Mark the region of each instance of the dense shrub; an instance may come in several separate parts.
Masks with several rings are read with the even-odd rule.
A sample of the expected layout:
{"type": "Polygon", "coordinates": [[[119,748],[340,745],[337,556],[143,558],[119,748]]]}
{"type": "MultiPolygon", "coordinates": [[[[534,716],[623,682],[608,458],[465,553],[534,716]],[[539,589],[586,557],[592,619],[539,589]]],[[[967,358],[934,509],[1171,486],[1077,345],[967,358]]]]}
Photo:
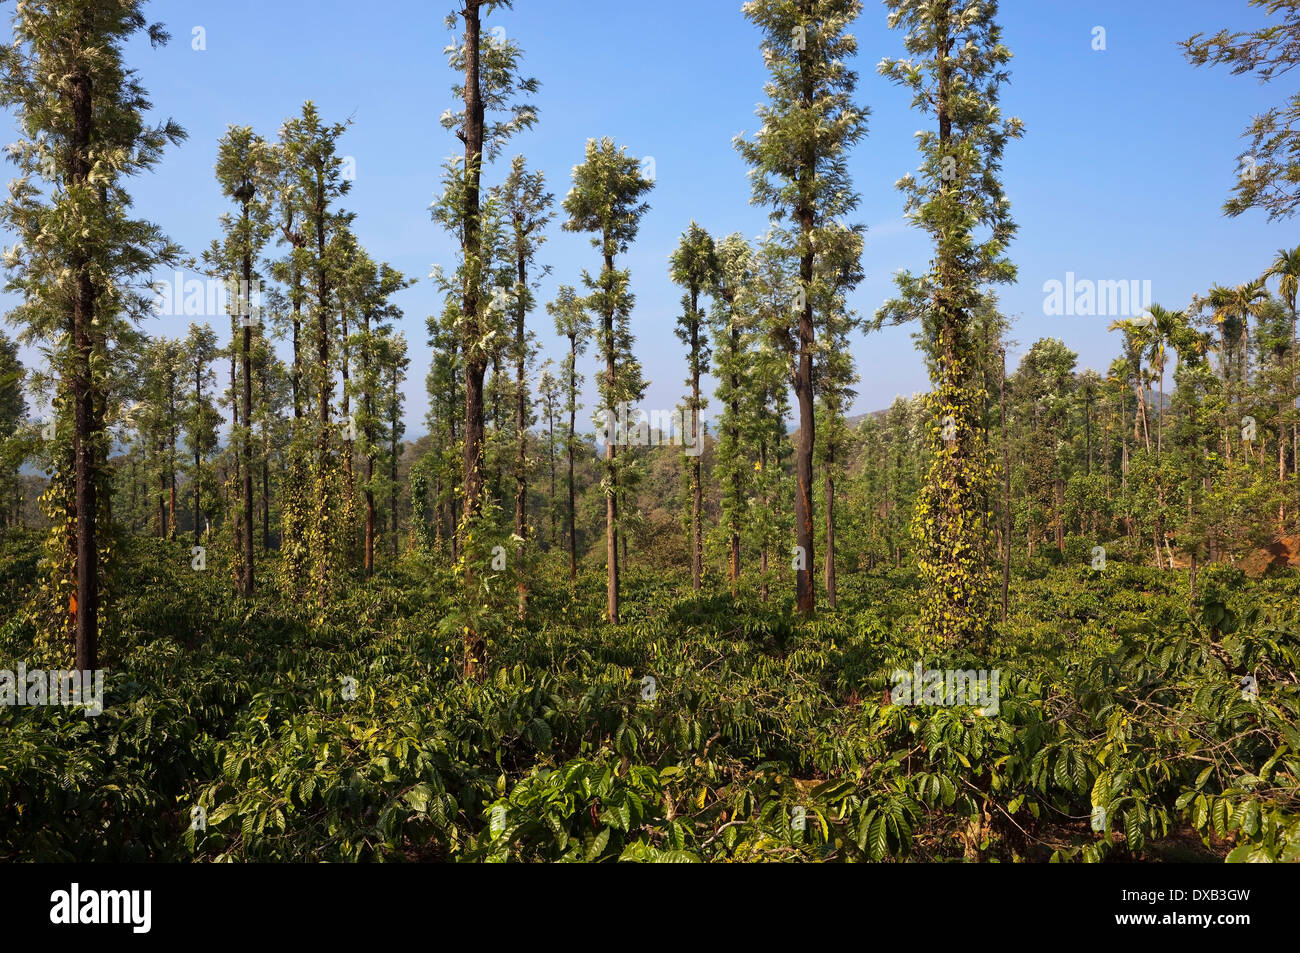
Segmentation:
{"type": "MultiPolygon", "coordinates": [[[[916,613],[915,577],[903,569],[843,576],[839,610],[800,624],[783,604],[690,593],[689,579],[629,574],[625,624],[612,628],[599,619],[601,577],[538,586],[527,625],[511,620],[497,628],[483,680],[463,680],[452,583],[411,562],[355,586],[321,616],[271,596],[241,604],[218,574],[191,572],[181,546],[147,540],[123,551],[118,630],[108,636],[106,712],[96,719],[70,708],[0,708],[0,856],[6,859],[231,860],[1086,860],[1156,856],[1198,835],[1202,859],[1300,860],[1299,586],[1294,576],[1248,584],[1230,569],[1203,570],[1198,601],[1190,604],[1185,577],[1112,561],[1104,572],[1066,566],[1014,586],[1010,616],[989,658],[921,654],[910,625],[916,613]],[[922,661],[927,668],[1000,670],[999,705],[905,706],[888,697],[892,673],[922,661]],[[1241,690],[1247,675],[1256,679],[1258,698],[1241,690]]],[[[31,551],[14,538],[0,553],[0,668],[30,660],[37,642],[24,599],[36,573],[31,551]]]]}

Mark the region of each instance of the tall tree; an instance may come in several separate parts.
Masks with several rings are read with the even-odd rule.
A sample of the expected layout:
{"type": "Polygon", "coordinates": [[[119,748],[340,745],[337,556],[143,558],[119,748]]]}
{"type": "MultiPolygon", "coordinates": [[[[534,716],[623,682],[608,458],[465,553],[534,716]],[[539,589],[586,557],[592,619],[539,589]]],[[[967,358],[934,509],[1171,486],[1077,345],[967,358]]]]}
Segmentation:
{"type": "Polygon", "coordinates": [[[549,475],[549,489],[546,509],[549,513],[550,523],[549,545],[553,546],[557,538],[557,519],[558,503],[556,499],[556,452],[557,444],[555,426],[561,398],[561,385],[551,372],[552,363],[549,359],[543,364],[538,386],[538,400],[543,409],[543,417],[546,422],[545,450],[549,475]]]}
{"type": "Polygon", "coordinates": [[[186,443],[193,462],[190,476],[193,501],[193,541],[198,545],[203,527],[201,497],[204,486],[203,461],[216,447],[218,442],[217,429],[220,417],[210,394],[215,387],[215,378],[211,366],[217,355],[217,343],[215,333],[206,325],[191,324],[188,335],[182,347],[186,368],[187,391],[181,415],[186,435],[186,443]]]}
{"type": "MultiPolygon", "coordinates": [[[[554,196],[545,190],[545,180],[541,171],[529,172],[523,155],[512,160],[510,173],[499,190],[513,266],[513,293],[511,297],[514,321],[511,350],[515,366],[514,392],[515,406],[514,515],[515,535],[526,541],[530,536],[527,525],[527,442],[531,420],[526,376],[531,350],[526,324],[527,314],[536,306],[532,287],[538,275],[529,271],[535,265],[537,252],[546,239],[543,230],[553,217],[554,196]]],[[[524,616],[527,596],[525,584],[520,575],[519,588],[519,618],[524,616]]]]}
{"type": "Polygon", "coordinates": [[[181,416],[179,412],[185,383],[186,360],[183,342],[163,336],[147,341],[142,357],[141,367],[147,411],[145,417],[155,451],[154,469],[159,489],[159,536],[174,539],[177,531],[177,446],[181,433],[181,416]]]}
{"type": "MultiPolygon", "coordinates": [[[[598,277],[583,271],[583,281],[589,292],[585,305],[599,318],[598,338],[606,371],[598,378],[602,407],[608,421],[618,420],[620,409],[632,406],[642,398],[645,386],[639,365],[632,353],[633,340],[629,320],[635,297],[629,290],[630,272],[615,267],[616,256],[626,252],[638,233],[640,220],[650,207],[641,198],[653,188],[653,180],[645,177],[637,160],[608,138],[587,141],[585,161],[573,170],[574,186],[562,204],[569,217],[562,226],[566,231],[595,233],[591,245],[600,250],[603,265],[598,277]]],[[[612,624],[618,624],[620,595],[618,548],[619,475],[614,427],[610,426],[605,448],[606,465],[607,619],[612,624]]]]}
{"type": "Polygon", "coordinates": [[[755,333],[753,293],[753,252],[742,233],[732,233],[716,243],[716,291],[713,304],[713,352],[718,382],[716,396],[722,406],[715,469],[721,485],[722,522],[727,535],[728,573],[733,599],[737,594],[741,570],[742,540],[748,520],[750,492],[755,462],[746,451],[751,445],[759,408],[751,350],[755,333]]]}
{"type": "Polygon", "coordinates": [[[353,215],[339,208],[338,202],[350,192],[351,182],[344,174],[344,158],[338,153],[338,143],[348,124],[323,122],[314,102],[305,102],[300,115],[283,124],[280,160],[286,163],[302,204],[300,222],[303,244],[294,249],[294,259],[312,298],[309,321],[304,325],[307,349],[311,359],[309,372],[304,365],[304,382],[316,406],[315,420],[299,430],[295,455],[310,462],[291,469],[289,497],[282,508],[287,559],[283,566],[290,588],[300,592],[310,585],[320,603],[338,582],[348,553],[342,544],[352,528],[345,526],[345,492],[339,433],[334,412],[335,376],[342,352],[338,299],[344,273],[346,244],[353,215]]]}
{"type": "Polygon", "coordinates": [[[356,412],[352,416],[353,429],[360,440],[360,453],[364,462],[361,486],[365,504],[363,569],[367,577],[373,574],[377,528],[377,491],[379,486],[376,468],[383,450],[383,437],[388,428],[383,395],[390,369],[385,363],[385,358],[391,359],[391,343],[385,338],[393,332],[391,322],[401,317],[401,311],[389,299],[412,283],[387,263],[376,264],[366,252],[358,247],[353,255],[345,284],[348,306],[359,317],[360,327],[352,334],[351,351],[356,354],[359,374],[345,384],[357,398],[356,412]]]}
{"type": "Polygon", "coordinates": [[[1168,349],[1175,341],[1186,322],[1186,315],[1182,312],[1169,310],[1158,304],[1152,304],[1148,311],[1150,322],[1149,346],[1150,350],[1149,361],[1155,372],[1159,383],[1157,407],[1157,438],[1156,451],[1158,460],[1163,452],[1164,440],[1165,393],[1164,386],[1168,349]]]}
{"type": "Polygon", "coordinates": [[[576,524],[575,455],[577,450],[576,417],[580,406],[579,389],[583,383],[583,376],[578,370],[578,360],[585,352],[592,329],[592,322],[582,301],[571,286],[560,285],[555,300],[547,304],[547,310],[553,317],[556,333],[567,340],[568,348],[562,367],[565,406],[569,419],[565,440],[567,464],[567,504],[566,512],[569,555],[569,572],[571,582],[576,579],[576,524]]]}
{"type": "MultiPolygon", "coordinates": [[[[780,230],[772,227],[756,246],[746,302],[753,311],[754,340],[749,368],[753,401],[752,444],[755,451],[753,499],[757,504],[753,533],[758,555],[760,601],[767,603],[773,578],[777,578],[770,559],[786,551],[782,543],[789,538],[790,513],[781,505],[788,489],[786,463],[791,451],[788,432],[790,360],[799,326],[791,324],[789,290],[795,282],[797,262],[792,259],[791,242],[780,230]]],[[[794,569],[797,584],[799,559],[796,551],[794,569]]]]}
{"type": "MultiPolygon", "coordinates": [[[[484,160],[492,161],[511,136],[536,124],[537,113],[534,105],[515,101],[538,91],[538,82],[519,73],[520,48],[513,41],[482,32],[482,17],[511,6],[510,0],[466,0],[459,14],[463,27],[461,43],[447,47],[450,65],[464,77],[452,90],[461,102],[460,109],[446,111],[440,119],[443,127],[454,132],[464,145],[463,162],[448,177],[444,200],[447,212],[440,220],[460,241],[459,283],[461,290],[460,313],[465,376],[464,459],[463,468],[465,513],[471,520],[479,514],[483,489],[484,409],[484,380],[489,358],[485,313],[492,302],[483,298],[485,262],[482,252],[481,182],[484,160]],[[504,114],[504,118],[489,121],[488,115],[504,114]]],[[[456,28],[456,13],[447,17],[448,30],[456,28]]]]}
{"type": "MultiPolygon", "coordinates": [[[[519,73],[520,48],[512,40],[482,34],[482,16],[511,5],[509,0],[465,0],[459,15],[463,26],[462,42],[447,47],[450,66],[464,78],[453,90],[461,104],[459,109],[444,111],[440,123],[460,139],[465,149],[461,165],[448,164],[443,196],[435,208],[435,217],[459,242],[460,255],[454,284],[459,287],[460,344],[463,358],[465,404],[463,431],[463,502],[465,510],[458,533],[468,539],[482,510],[484,486],[484,380],[494,341],[490,301],[483,293],[493,263],[484,250],[484,225],[481,204],[483,162],[493,160],[509,137],[534,125],[538,117],[534,105],[516,100],[537,92],[538,82],[519,73]],[[489,121],[488,115],[503,114],[503,118],[489,121]]],[[[470,625],[466,634],[465,674],[475,675],[483,654],[483,641],[470,625]]],[[[456,28],[455,12],[446,21],[449,31],[456,28]]],[[[467,583],[472,580],[473,567],[466,563],[467,583]]]]}
{"type": "Polygon", "coordinates": [[[274,168],[269,145],[248,126],[231,126],[219,142],[216,176],[223,194],[237,205],[237,214],[222,214],[223,240],[214,242],[204,258],[217,275],[226,280],[230,292],[228,300],[236,340],[232,341],[232,361],[239,359],[240,394],[231,393],[232,404],[237,408],[230,440],[235,451],[236,472],[240,479],[241,508],[238,537],[241,559],[238,586],[243,597],[250,597],[255,590],[252,414],[253,408],[252,358],[254,347],[254,330],[261,325],[261,299],[258,266],[263,251],[272,234],[271,218],[274,168]]]}
{"type": "Polygon", "coordinates": [[[815,422],[813,359],[816,342],[814,304],[817,297],[817,264],[827,232],[839,217],[851,213],[859,204],[848,173],[847,151],[867,134],[867,111],[852,102],[858,75],[846,65],[857,51],[857,40],[847,29],[862,11],[861,0],[750,0],[743,7],[746,17],[763,31],[762,51],[770,76],[765,90],[768,100],[756,110],[764,125],[752,140],[737,137],[736,146],[752,170],[752,203],[771,206],[773,222],[790,221],[791,250],[799,262],[798,285],[789,291],[797,326],[793,386],[798,406],[795,514],[797,555],[796,598],[798,611],[806,615],[814,612],[813,465],[815,422]]]}
{"type": "Polygon", "coordinates": [[[445,529],[453,564],[457,559],[457,487],[461,485],[461,462],[463,458],[459,451],[457,421],[465,409],[462,394],[463,368],[455,323],[460,303],[448,301],[442,316],[430,316],[427,320],[432,359],[426,382],[430,407],[427,419],[432,445],[428,453],[429,460],[418,472],[432,475],[434,544],[440,547],[445,529]]]}
{"type": "MultiPolygon", "coordinates": [[[[701,375],[708,372],[711,353],[707,336],[705,313],[700,304],[701,295],[714,294],[718,279],[718,262],[713,240],[707,231],[692,221],[670,257],[670,273],[674,282],[683,288],[682,313],[677,319],[676,334],[687,347],[688,376],[686,383],[690,390],[687,406],[689,421],[683,419],[683,429],[699,435],[704,404],[700,388],[701,375]]],[[[692,445],[687,457],[690,480],[691,565],[693,589],[698,594],[702,586],[703,560],[702,521],[703,497],[702,446],[692,445]]]]}
{"type": "Polygon", "coordinates": [[[913,92],[912,108],[934,117],[936,127],[917,134],[923,160],[919,177],[909,174],[899,181],[910,219],[929,234],[936,248],[928,273],[898,275],[899,297],[883,306],[880,317],[901,321],[920,315],[934,389],[930,395],[931,421],[926,431],[933,459],[913,521],[920,548],[919,565],[925,586],[921,624],[928,637],[941,643],[980,643],[988,637],[993,627],[987,510],[992,469],[989,465],[985,416],[985,364],[972,316],[991,284],[1014,280],[1015,270],[1004,252],[1015,231],[999,177],[1004,144],[1023,132],[1019,120],[1002,117],[997,96],[1011,55],[1002,42],[995,0],[967,6],[950,0],[886,0],[891,28],[904,30],[907,58],[882,60],[879,72],[913,92]]]}
{"type": "Polygon", "coordinates": [[[392,554],[395,559],[399,551],[399,466],[404,432],[402,384],[410,364],[406,339],[402,333],[390,334],[386,329],[378,338],[378,359],[383,385],[380,407],[387,426],[389,472],[388,477],[390,530],[392,554]]]}
{"type": "Polygon", "coordinates": [[[845,424],[845,416],[857,392],[852,389],[858,378],[854,370],[849,337],[859,324],[856,313],[846,305],[845,290],[855,286],[864,278],[861,267],[862,237],[856,230],[831,227],[821,245],[818,272],[816,310],[823,315],[814,363],[820,420],[817,424],[817,440],[814,446],[815,459],[821,464],[824,480],[825,532],[824,582],[828,607],[834,609],[837,605],[836,546],[836,480],[843,471],[851,436],[845,424]]]}
{"type": "MultiPolygon", "coordinates": [[[[160,25],[147,23],[141,0],[68,0],[57,3],[22,3],[14,11],[12,41],[0,47],[0,103],[15,110],[22,138],[11,148],[11,158],[24,174],[13,183],[0,218],[18,234],[21,245],[6,263],[17,270],[7,286],[27,299],[18,316],[36,336],[54,341],[60,378],[60,405],[71,409],[71,479],[64,517],[72,521],[75,591],[69,605],[73,617],[75,666],[81,671],[98,668],[101,566],[99,514],[107,449],[108,350],[128,319],[144,315],[151,305],[138,284],[155,266],[177,264],[181,253],[152,223],[128,217],[131,203],[124,181],[155,166],[167,144],[183,141],[184,131],[170,120],[151,127],[143,117],[152,108],[144,88],[124,60],[125,45],[142,30],[155,47],[169,39],[160,25]]],[[[55,553],[61,565],[67,552],[55,553]]]]}

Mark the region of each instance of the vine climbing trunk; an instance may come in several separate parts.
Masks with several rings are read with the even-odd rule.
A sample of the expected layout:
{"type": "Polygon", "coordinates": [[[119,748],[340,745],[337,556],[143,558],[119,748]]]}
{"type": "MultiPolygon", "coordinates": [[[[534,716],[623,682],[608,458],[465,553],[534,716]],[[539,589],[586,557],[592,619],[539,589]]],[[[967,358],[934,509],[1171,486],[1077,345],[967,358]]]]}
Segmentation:
{"type": "MultiPolygon", "coordinates": [[[[72,610],[75,620],[75,667],[83,672],[98,668],[99,581],[97,536],[98,480],[96,435],[93,431],[94,399],[92,360],[94,346],[95,298],[89,249],[78,244],[70,262],[73,278],[72,325],[73,350],[72,389],[74,421],[74,471],[76,592],[72,610]]],[[[89,152],[93,135],[92,80],[83,69],[70,76],[68,87],[72,106],[73,126],[68,146],[71,155],[70,174],[72,188],[85,190],[91,167],[89,152]]]]}
{"type": "MultiPolygon", "coordinates": [[[[484,385],[487,363],[481,342],[479,287],[477,271],[481,248],[480,188],[484,133],[484,108],[480,78],[481,0],[465,0],[463,9],[465,70],[463,88],[465,117],[460,136],[464,143],[465,175],[462,240],[463,259],[475,280],[465,280],[462,296],[462,316],[466,324],[463,345],[465,372],[465,407],[463,461],[464,532],[468,533],[481,511],[483,487],[482,465],[484,445],[484,385]]],[[[470,625],[465,632],[464,675],[474,678],[483,659],[484,647],[482,638],[470,625]]],[[[466,586],[475,578],[474,568],[466,563],[466,586]]]]}

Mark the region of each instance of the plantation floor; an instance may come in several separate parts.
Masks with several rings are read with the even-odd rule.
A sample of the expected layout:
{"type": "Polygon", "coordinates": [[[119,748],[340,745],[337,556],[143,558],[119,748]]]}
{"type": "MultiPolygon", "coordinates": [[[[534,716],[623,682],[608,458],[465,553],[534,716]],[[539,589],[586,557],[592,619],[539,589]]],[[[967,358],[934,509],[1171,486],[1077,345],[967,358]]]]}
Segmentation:
{"type": "MultiPolygon", "coordinates": [[[[269,590],[246,604],[237,599],[219,558],[192,572],[186,544],[136,540],[123,545],[109,590],[115,609],[104,636],[105,710],[97,719],[60,707],[0,707],[0,859],[515,861],[519,860],[896,861],[1058,860],[1171,862],[1300,859],[1300,694],[1297,689],[1300,587],[1293,571],[1253,581],[1227,566],[1203,569],[1198,600],[1189,599],[1186,576],[1111,561],[1105,572],[1034,565],[1017,569],[1009,621],[983,651],[925,649],[912,628],[920,593],[907,570],[842,576],[839,610],[796,622],[785,605],[690,594],[689,579],[631,569],[621,626],[602,622],[603,576],[535,581],[528,620],[464,605],[448,575],[409,557],[367,582],[352,582],[323,612],[269,590]],[[919,664],[925,669],[999,672],[996,704],[899,704],[896,672],[919,664]],[[488,640],[483,679],[462,679],[463,621],[471,611],[488,640]],[[1241,690],[1245,674],[1257,679],[1257,698],[1241,690]]],[[[0,668],[66,667],[67,660],[40,636],[36,538],[17,536],[0,547],[0,668]]]]}

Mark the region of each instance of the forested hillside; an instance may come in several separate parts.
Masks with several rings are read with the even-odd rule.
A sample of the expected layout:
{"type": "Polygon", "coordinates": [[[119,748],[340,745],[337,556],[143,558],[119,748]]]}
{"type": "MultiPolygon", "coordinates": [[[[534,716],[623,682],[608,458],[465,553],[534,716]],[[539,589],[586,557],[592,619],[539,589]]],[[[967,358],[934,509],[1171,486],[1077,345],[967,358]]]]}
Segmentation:
{"type": "Polygon", "coordinates": [[[1110,363],[1090,368],[1071,332],[1023,342],[1001,299],[1018,282],[1015,193],[1003,160],[1035,131],[1000,105],[1016,76],[996,0],[748,0],[742,13],[765,73],[754,131],[700,147],[735,150],[768,229],[756,237],[687,218],[657,274],[635,265],[642,224],[663,193],[654,162],[611,136],[574,142],[571,176],[550,178],[524,151],[548,132],[526,46],[505,0],[460,0],[427,67],[442,98],[412,122],[438,125],[449,159],[429,158],[429,224],[455,251],[426,274],[408,274],[365,246],[348,118],[305,101],[274,128],[233,123],[211,149],[224,208],[205,247],[183,247],[138,210],[132,191],[186,142],[185,114],[162,120],[136,69],[166,40],[167,5],[134,0],[22,0],[0,54],[0,100],[17,128],[2,204],[8,332],[0,332],[0,859],[7,861],[790,861],[1300,861],[1300,250],[1287,226],[1300,202],[1300,97],[1279,91],[1300,50],[1300,2],[1239,2],[1264,25],[1249,33],[1188,21],[1181,68],[1231,84],[1276,79],[1276,108],[1245,123],[1240,167],[1218,193],[1183,197],[1257,222],[1280,246],[1247,276],[1204,274],[1189,300],[1152,300],[1139,281],[1074,279],[1043,287],[1043,315],[1081,315],[1110,329],[1110,363]],[[892,188],[929,261],[866,307],[862,193],[892,188]],[[876,141],[859,71],[874,69],[911,102],[916,167],[894,183],[865,179],[855,162],[876,141]],[[858,342],[903,326],[930,383],[875,408],[857,399],[879,358],[858,342]],[[646,336],[675,337],[675,407],[647,406],[646,336]],[[401,329],[403,293],[432,283],[441,304],[415,339],[401,329]],[[559,274],[547,241],[567,232],[586,241],[583,265],[559,274]],[[669,282],[679,308],[645,322],[637,292],[669,282]],[[413,390],[427,394],[427,416],[410,412],[413,390]]]}

